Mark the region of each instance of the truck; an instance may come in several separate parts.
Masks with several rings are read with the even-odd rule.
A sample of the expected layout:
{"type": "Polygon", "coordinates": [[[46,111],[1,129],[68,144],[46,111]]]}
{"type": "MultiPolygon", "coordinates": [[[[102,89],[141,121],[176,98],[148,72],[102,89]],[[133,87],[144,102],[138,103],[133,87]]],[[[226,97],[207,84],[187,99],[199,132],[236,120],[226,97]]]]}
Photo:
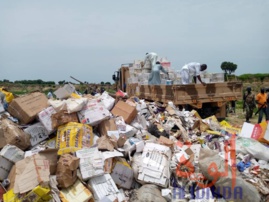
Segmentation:
{"type": "Polygon", "coordinates": [[[199,113],[202,118],[205,118],[214,115],[220,120],[224,120],[227,115],[227,107],[230,103],[235,101],[242,100],[243,90],[243,83],[238,81],[219,82],[213,83],[207,83],[205,86],[201,84],[190,84],[184,85],[180,84],[170,85],[147,85],[136,83],[128,83],[128,78],[130,78],[129,70],[133,67],[133,63],[128,63],[126,64],[122,64],[118,71],[115,71],[112,77],[116,84],[117,88],[125,92],[130,96],[135,96],[141,99],[163,103],[167,103],[170,101],[181,109],[187,107],[188,110],[195,109],[199,113]]]}

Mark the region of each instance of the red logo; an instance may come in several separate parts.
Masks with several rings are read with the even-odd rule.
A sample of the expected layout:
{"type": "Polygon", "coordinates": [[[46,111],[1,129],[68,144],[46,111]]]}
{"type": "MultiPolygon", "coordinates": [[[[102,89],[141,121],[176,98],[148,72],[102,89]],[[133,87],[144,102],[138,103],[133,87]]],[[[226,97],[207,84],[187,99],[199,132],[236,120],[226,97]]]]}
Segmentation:
{"type": "MultiPolygon", "coordinates": [[[[211,187],[222,177],[228,176],[229,168],[228,162],[229,158],[228,153],[230,152],[231,165],[232,173],[232,188],[233,190],[236,185],[236,161],[235,140],[235,134],[233,134],[229,142],[227,140],[225,143],[225,170],[224,172],[220,172],[218,171],[218,167],[215,162],[212,162],[208,167],[207,172],[213,179],[210,183],[206,184],[202,181],[207,179],[201,174],[196,174],[195,176],[195,170],[194,166],[191,161],[186,159],[183,154],[179,159],[179,163],[180,162],[177,166],[176,173],[179,177],[183,177],[188,178],[191,180],[196,181],[197,184],[201,189],[211,187]]],[[[176,144],[181,147],[183,145],[179,142],[176,144]]],[[[188,144],[188,148],[190,148],[192,144],[188,144]]]]}

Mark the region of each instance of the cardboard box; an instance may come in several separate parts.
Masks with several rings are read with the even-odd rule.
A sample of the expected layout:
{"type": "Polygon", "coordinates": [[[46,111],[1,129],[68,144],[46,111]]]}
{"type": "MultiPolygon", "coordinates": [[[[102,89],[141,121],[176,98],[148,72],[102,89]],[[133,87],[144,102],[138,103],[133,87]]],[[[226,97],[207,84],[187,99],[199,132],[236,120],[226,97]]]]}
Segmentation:
{"type": "Polygon", "coordinates": [[[60,192],[60,197],[62,202],[89,202],[90,198],[91,200],[93,196],[91,192],[78,180],[72,186],[66,189],[62,189],[60,192]]]}
{"type": "Polygon", "coordinates": [[[75,90],[75,86],[69,83],[67,84],[66,84],[62,87],[61,87],[54,92],[54,94],[55,94],[57,98],[62,99],[70,97],[70,96],[75,90]]]}
{"type": "Polygon", "coordinates": [[[121,158],[122,159],[118,159],[115,165],[111,174],[111,176],[115,183],[119,186],[126,189],[130,189],[131,187],[133,182],[134,174],[133,170],[129,164],[127,163],[125,159],[121,158]]]}
{"type": "Polygon", "coordinates": [[[11,120],[7,119],[3,119],[1,122],[1,129],[6,132],[0,133],[0,134],[1,146],[5,146],[1,144],[2,143],[13,145],[14,145],[23,150],[27,149],[30,145],[30,136],[27,134],[14,123],[11,120]]]}
{"type": "Polygon", "coordinates": [[[112,151],[114,150],[114,146],[112,142],[110,140],[108,136],[104,136],[100,137],[97,141],[99,151],[100,150],[107,150],[112,151]]]}
{"type": "Polygon", "coordinates": [[[138,179],[139,180],[145,183],[150,183],[155,184],[162,187],[167,187],[169,180],[170,180],[169,167],[170,162],[172,153],[169,147],[153,143],[146,143],[142,155],[142,159],[143,159],[141,167],[139,168],[138,179]]]}
{"type": "Polygon", "coordinates": [[[106,132],[111,131],[117,131],[117,126],[115,122],[115,119],[111,118],[112,119],[102,121],[98,126],[99,132],[102,136],[108,135],[108,133],[106,132]]]}
{"type": "Polygon", "coordinates": [[[8,191],[12,189],[14,189],[15,180],[16,174],[16,168],[15,163],[12,167],[12,169],[11,169],[7,178],[10,182],[9,186],[7,188],[8,191]]]}
{"type": "Polygon", "coordinates": [[[56,148],[59,148],[58,155],[61,155],[67,153],[74,152],[83,148],[84,147],[91,147],[93,144],[94,135],[92,131],[92,127],[88,125],[79,123],[72,122],[68,122],[70,123],[58,127],[56,143],[56,148]]]}
{"type": "Polygon", "coordinates": [[[13,116],[19,119],[19,120],[22,124],[26,124],[29,123],[34,120],[39,112],[48,107],[48,100],[44,93],[36,92],[21,96],[12,100],[8,107],[8,112],[13,116]]]}
{"type": "Polygon", "coordinates": [[[60,126],[70,122],[79,122],[78,120],[77,113],[72,113],[70,114],[66,112],[68,111],[60,111],[58,112],[54,114],[53,113],[51,117],[52,123],[52,127],[53,129],[57,129],[60,126]]]}
{"type": "Polygon", "coordinates": [[[36,154],[37,155],[39,159],[48,160],[49,162],[50,171],[50,175],[54,175],[56,174],[58,158],[57,151],[58,153],[58,149],[47,149],[43,150],[38,152],[40,153],[36,154]]]}
{"type": "Polygon", "coordinates": [[[105,175],[95,177],[90,179],[88,183],[91,188],[92,188],[94,195],[95,200],[98,201],[105,197],[105,196],[109,198],[109,199],[113,201],[117,199],[117,197],[120,193],[116,185],[110,175],[111,174],[103,174],[105,175]]]}
{"type": "Polygon", "coordinates": [[[16,162],[23,159],[24,157],[24,151],[23,151],[17,147],[16,146],[7,144],[2,150],[1,149],[0,155],[4,157],[13,163],[17,163],[16,162]]]}
{"type": "Polygon", "coordinates": [[[119,101],[114,107],[111,112],[114,116],[122,116],[124,119],[125,123],[130,124],[134,119],[136,117],[137,113],[136,107],[131,106],[128,104],[122,101],[119,101]]]}
{"type": "Polygon", "coordinates": [[[49,170],[49,161],[47,160],[40,159],[38,155],[33,155],[35,156],[28,157],[16,163],[16,174],[14,188],[14,193],[25,193],[32,190],[33,189],[39,185],[48,186],[49,180],[50,171],[49,170]]]}
{"type": "Polygon", "coordinates": [[[57,168],[56,177],[58,184],[59,187],[63,188],[67,188],[73,184],[74,184],[77,179],[77,173],[76,171],[79,165],[79,158],[76,157],[70,154],[65,154],[61,156],[58,162],[57,168]]]}
{"type": "Polygon", "coordinates": [[[111,114],[105,107],[102,102],[101,100],[95,99],[91,99],[93,100],[89,100],[87,104],[85,105],[81,111],[77,112],[80,122],[84,124],[88,124],[92,126],[94,126],[98,124],[102,121],[109,118],[111,114]]]}
{"type": "Polygon", "coordinates": [[[0,181],[2,181],[7,178],[10,171],[13,165],[13,163],[7,159],[2,156],[0,156],[0,181]]]}
{"type": "Polygon", "coordinates": [[[263,132],[263,129],[260,124],[253,124],[245,122],[244,122],[240,135],[242,137],[251,138],[257,140],[258,140],[263,132]]]}
{"type": "Polygon", "coordinates": [[[104,161],[103,157],[102,152],[98,151],[97,147],[92,147],[94,148],[85,148],[76,152],[76,156],[81,159],[80,160],[79,165],[82,177],[83,180],[85,181],[92,177],[102,175],[104,174],[104,161]]]}
{"type": "Polygon", "coordinates": [[[34,146],[43,141],[49,137],[49,133],[41,122],[39,122],[29,126],[28,128],[24,129],[25,132],[30,135],[30,138],[31,146],[34,146]]]}
{"type": "Polygon", "coordinates": [[[167,146],[171,148],[173,148],[174,142],[171,140],[163,136],[160,136],[159,141],[160,144],[167,146]]]}
{"type": "Polygon", "coordinates": [[[1,149],[7,144],[6,141],[3,129],[1,125],[1,121],[0,123],[0,149],[1,149]]]}
{"type": "Polygon", "coordinates": [[[252,124],[245,122],[244,123],[241,131],[240,136],[248,138],[252,138],[264,143],[269,144],[269,122],[264,121],[259,124],[252,124]]]}
{"type": "Polygon", "coordinates": [[[53,131],[54,133],[54,128],[52,126],[52,121],[51,117],[53,113],[54,115],[56,112],[52,106],[51,106],[47,108],[38,113],[38,118],[39,120],[44,126],[50,135],[53,131]]]}

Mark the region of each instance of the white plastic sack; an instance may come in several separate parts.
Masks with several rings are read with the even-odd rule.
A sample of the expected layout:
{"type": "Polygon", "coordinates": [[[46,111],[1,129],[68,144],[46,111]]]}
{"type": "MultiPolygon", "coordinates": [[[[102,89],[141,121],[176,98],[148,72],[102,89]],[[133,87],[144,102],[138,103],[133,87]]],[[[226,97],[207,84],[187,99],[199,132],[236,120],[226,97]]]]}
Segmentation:
{"type": "Polygon", "coordinates": [[[48,100],[48,103],[54,108],[56,112],[59,112],[63,110],[67,110],[67,107],[65,102],[61,100],[48,100]]]}
{"type": "Polygon", "coordinates": [[[87,103],[88,99],[87,98],[83,98],[77,99],[72,98],[65,100],[65,101],[67,108],[68,113],[78,112],[78,111],[82,110],[82,109],[87,103]]]}
{"type": "Polygon", "coordinates": [[[103,103],[106,108],[106,109],[111,110],[113,108],[115,101],[116,100],[112,97],[105,91],[106,92],[103,92],[101,96],[100,96],[103,103]]]}
{"type": "Polygon", "coordinates": [[[133,201],[136,201],[134,202],[143,201],[147,201],[162,202],[166,202],[166,199],[163,197],[162,196],[161,192],[158,187],[158,186],[150,184],[146,184],[148,185],[143,185],[139,190],[138,188],[138,193],[137,195],[138,199],[133,201]]]}
{"type": "Polygon", "coordinates": [[[236,148],[235,148],[237,153],[249,154],[253,156],[255,158],[259,160],[262,160],[269,161],[269,148],[265,146],[259,142],[254,139],[250,138],[238,137],[236,140],[236,148]]]}
{"type": "Polygon", "coordinates": [[[260,196],[257,189],[251,184],[242,179],[240,175],[237,170],[236,176],[232,176],[232,169],[229,165],[226,171],[225,160],[220,158],[218,152],[205,148],[201,148],[200,152],[199,161],[199,167],[201,172],[207,179],[211,181],[211,185],[214,185],[222,196],[227,197],[231,200],[235,202],[242,202],[240,201],[249,202],[260,201],[260,196]],[[232,185],[234,181],[235,187],[233,190],[232,185]],[[241,190],[239,195],[237,189],[241,190]]]}

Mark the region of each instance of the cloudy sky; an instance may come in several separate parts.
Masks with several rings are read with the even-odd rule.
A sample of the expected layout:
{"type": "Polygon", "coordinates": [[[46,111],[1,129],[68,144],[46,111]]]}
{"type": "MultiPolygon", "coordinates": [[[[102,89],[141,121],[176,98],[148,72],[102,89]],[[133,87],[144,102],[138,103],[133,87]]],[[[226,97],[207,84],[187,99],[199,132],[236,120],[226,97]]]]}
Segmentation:
{"type": "Polygon", "coordinates": [[[70,75],[82,81],[93,83],[112,81],[111,75],[124,63],[129,63],[137,59],[144,59],[146,52],[156,52],[159,56],[168,58],[171,62],[174,69],[179,69],[187,62],[199,62],[208,64],[208,71],[214,73],[221,72],[220,66],[223,61],[233,62],[238,65],[236,75],[247,73],[269,73],[269,0],[263,0],[256,1],[250,0],[172,0],[168,1],[158,0],[139,0],[135,1],[121,0],[104,0],[100,1],[82,0],[78,1],[70,0],[48,0],[44,1],[28,0],[15,0],[11,1],[0,0],[0,80],[7,79],[11,81],[20,80],[32,80],[41,79],[45,81],[73,81],[70,75]]]}

